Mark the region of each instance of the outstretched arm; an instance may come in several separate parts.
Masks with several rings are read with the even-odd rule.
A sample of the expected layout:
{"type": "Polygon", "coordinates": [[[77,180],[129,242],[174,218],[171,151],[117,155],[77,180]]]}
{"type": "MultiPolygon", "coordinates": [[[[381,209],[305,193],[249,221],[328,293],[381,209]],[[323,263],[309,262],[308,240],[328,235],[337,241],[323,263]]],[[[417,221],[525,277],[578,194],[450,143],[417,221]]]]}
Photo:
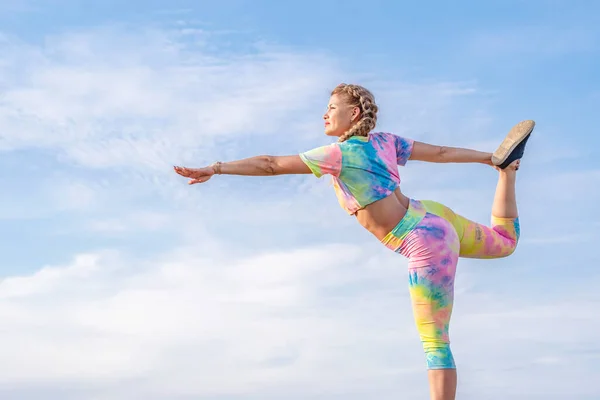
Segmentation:
{"type": "Polygon", "coordinates": [[[189,168],[174,166],[175,172],[184,177],[190,178],[189,184],[193,184],[206,182],[215,174],[239,175],[252,176],[268,176],[288,174],[309,174],[311,171],[298,155],[284,156],[257,156],[240,160],[228,162],[217,162],[209,166],[201,168],[189,168]]]}
{"type": "Polygon", "coordinates": [[[231,175],[264,176],[292,174],[310,174],[311,171],[298,155],[280,156],[274,156],[264,155],[223,163],[213,164],[217,173],[231,175]]]}
{"type": "Polygon", "coordinates": [[[463,148],[443,146],[433,145],[427,144],[422,142],[414,141],[412,152],[409,158],[411,160],[415,160],[436,163],[480,163],[488,165],[492,165],[491,158],[493,153],[484,152],[463,148]]]}

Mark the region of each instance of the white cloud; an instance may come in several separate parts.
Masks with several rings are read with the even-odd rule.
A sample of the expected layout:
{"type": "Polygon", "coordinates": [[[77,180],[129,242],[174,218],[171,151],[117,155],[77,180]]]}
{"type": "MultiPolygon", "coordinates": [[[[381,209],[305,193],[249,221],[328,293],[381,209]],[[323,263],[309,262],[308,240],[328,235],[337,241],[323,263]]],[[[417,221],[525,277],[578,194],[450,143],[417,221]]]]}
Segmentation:
{"type": "MultiPolygon", "coordinates": [[[[406,261],[382,247],[379,252],[346,245],[333,245],[233,259],[199,249],[192,252],[170,253],[151,261],[111,253],[80,255],[70,265],[47,267],[29,276],[6,278],[0,285],[0,314],[5,327],[0,334],[0,350],[11,363],[4,363],[0,374],[3,385],[12,384],[16,389],[62,383],[86,388],[87,396],[131,379],[145,381],[143,388],[125,383],[126,391],[166,398],[184,394],[209,397],[230,394],[285,392],[292,388],[307,395],[315,391],[348,392],[392,384],[409,386],[413,376],[425,377],[420,344],[413,325],[406,285],[406,261]]],[[[497,380],[514,379],[514,368],[544,364],[550,374],[581,357],[576,349],[592,345],[598,325],[590,316],[600,300],[593,296],[584,301],[558,297],[544,305],[530,304],[518,294],[510,300],[462,290],[460,282],[451,334],[460,367],[476,381],[494,372],[497,380]]],[[[486,382],[468,385],[479,394],[490,388],[486,382]]],[[[415,391],[414,399],[426,394],[426,385],[415,391]]],[[[542,390],[539,381],[529,391],[542,390]]],[[[115,388],[113,398],[123,398],[115,388]]]]}
{"type": "MultiPolygon", "coordinates": [[[[3,300],[1,310],[9,328],[3,332],[5,347],[2,351],[16,361],[2,373],[4,383],[13,381],[40,382],[58,380],[118,379],[146,371],[175,368],[178,376],[185,372],[185,366],[178,366],[178,360],[188,363],[197,357],[197,364],[187,383],[196,385],[195,391],[227,391],[231,378],[251,384],[263,383],[272,372],[268,364],[290,351],[297,353],[320,336],[331,337],[345,322],[334,324],[315,316],[311,305],[319,297],[315,292],[339,281],[332,279],[342,268],[351,274],[346,280],[357,279],[346,264],[361,253],[343,246],[330,246],[325,248],[300,250],[290,253],[270,254],[242,260],[217,261],[209,255],[190,255],[186,258],[152,263],[87,255],[80,256],[70,266],[45,268],[31,276],[6,278],[0,285],[3,300]],[[207,382],[193,384],[191,376],[204,376],[207,382]],[[177,349],[185,350],[188,354],[177,356],[177,349]]],[[[280,370],[281,378],[290,379],[295,376],[280,370]]],[[[318,354],[296,354],[314,358],[318,354]]]]}
{"type": "Polygon", "coordinates": [[[152,31],[130,32],[124,29],[102,29],[95,31],[50,37],[40,49],[12,38],[2,42],[2,70],[5,89],[0,106],[0,146],[6,150],[27,147],[47,147],[65,154],[70,160],[83,165],[95,167],[125,166],[129,167],[164,168],[183,155],[203,154],[201,148],[207,146],[214,151],[213,139],[235,135],[262,135],[272,133],[284,126],[288,134],[294,134],[295,115],[304,112],[331,77],[332,63],[325,57],[281,52],[264,52],[254,55],[213,55],[200,42],[183,40],[177,32],[152,31]]]}

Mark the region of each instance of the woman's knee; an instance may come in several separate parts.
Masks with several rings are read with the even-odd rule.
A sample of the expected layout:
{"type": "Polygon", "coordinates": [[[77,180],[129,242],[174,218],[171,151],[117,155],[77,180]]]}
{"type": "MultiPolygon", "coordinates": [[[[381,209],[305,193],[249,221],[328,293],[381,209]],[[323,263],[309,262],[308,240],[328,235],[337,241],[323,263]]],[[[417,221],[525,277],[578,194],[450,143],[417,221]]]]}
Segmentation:
{"type": "Polygon", "coordinates": [[[427,369],[431,370],[436,369],[452,369],[456,368],[455,362],[449,343],[433,343],[423,342],[423,346],[425,354],[426,359],[427,369]]]}
{"type": "Polygon", "coordinates": [[[518,241],[517,239],[513,239],[515,240],[510,240],[506,249],[506,256],[510,256],[511,255],[515,252],[517,247],[518,241]]]}
{"type": "Polygon", "coordinates": [[[509,256],[513,254],[517,248],[518,240],[509,237],[505,237],[500,246],[500,250],[498,254],[497,258],[504,258],[509,256]]]}

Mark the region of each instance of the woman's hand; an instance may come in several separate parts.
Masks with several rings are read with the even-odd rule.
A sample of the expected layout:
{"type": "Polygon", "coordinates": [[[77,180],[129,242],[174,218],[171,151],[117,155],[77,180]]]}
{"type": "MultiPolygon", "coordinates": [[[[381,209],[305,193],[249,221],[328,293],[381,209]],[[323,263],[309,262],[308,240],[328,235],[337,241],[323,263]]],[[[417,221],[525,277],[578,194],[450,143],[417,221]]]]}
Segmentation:
{"type": "Polygon", "coordinates": [[[184,177],[191,178],[188,184],[192,185],[198,183],[203,183],[209,180],[215,173],[214,167],[194,168],[190,168],[175,166],[174,168],[175,172],[184,177]]]}

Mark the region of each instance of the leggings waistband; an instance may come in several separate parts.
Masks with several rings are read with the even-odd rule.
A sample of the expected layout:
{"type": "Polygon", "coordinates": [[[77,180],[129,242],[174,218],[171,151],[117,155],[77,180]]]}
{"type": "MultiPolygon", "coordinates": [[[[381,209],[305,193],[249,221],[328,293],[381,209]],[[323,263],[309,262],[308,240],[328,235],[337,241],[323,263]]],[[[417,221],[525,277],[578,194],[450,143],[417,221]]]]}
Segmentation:
{"type": "Polygon", "coordinates": [[[425,216],[427,212],[421,202],[413,199],[409,199],[409,206],[406,213],[394,229],[387,234],[381,241],[385,245],[389,247],[391,241],[395,239],[397,241],[398,239],[402,240],[414,227],[418,225],[425,216]]]}

